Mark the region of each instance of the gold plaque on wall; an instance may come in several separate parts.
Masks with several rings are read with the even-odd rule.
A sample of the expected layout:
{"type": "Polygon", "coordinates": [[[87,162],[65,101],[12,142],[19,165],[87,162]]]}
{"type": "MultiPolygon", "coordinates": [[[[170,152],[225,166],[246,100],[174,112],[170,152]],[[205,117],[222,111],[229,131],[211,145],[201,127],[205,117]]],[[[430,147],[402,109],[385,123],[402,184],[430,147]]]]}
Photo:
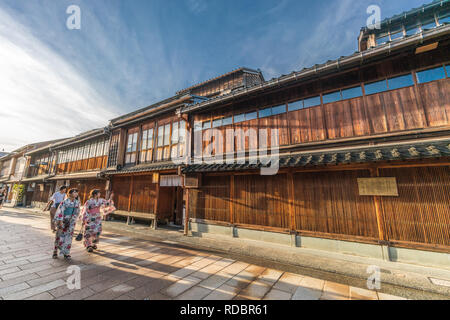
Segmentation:
{"type": "Polygon", "coordinates": [[[398,191],[396,179],[395,177],[377,177],[375,178],[357,178],[358,182],[359,194],[361,196],[399,196],[398,191]]]}
{"type": "Polygon", "coordinates": [[[159,182],[159,173],[153,173],[152,180],[152,181],[154,184],[158,184],[159,182]]]}

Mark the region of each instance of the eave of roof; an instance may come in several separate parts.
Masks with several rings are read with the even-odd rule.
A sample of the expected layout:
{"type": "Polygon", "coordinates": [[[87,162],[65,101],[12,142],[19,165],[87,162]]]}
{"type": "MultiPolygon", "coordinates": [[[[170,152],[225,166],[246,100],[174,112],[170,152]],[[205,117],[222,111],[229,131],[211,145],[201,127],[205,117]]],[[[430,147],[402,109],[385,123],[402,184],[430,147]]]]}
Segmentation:
{"type": "Polygon", "coordinates": [[[50,147],[51,150],[56,150],[75,144],[88,140],[94,139],[102,136],[106,136],[108,133],[108,128],[98,128],[100,129],[95,129],[64,140],[58,143],[52,144],[50,147]]]}
{"type": "Polygon", "coordinates": [[[175,107],[179,107],[179,105],[183,103],[192,99],[192,96],[186,94],[182,95],[176,95],[174,96],[149,106],[132,112],[114,119],[110,120],[110,127],[118,127],[136,119],[141,118],[146,116],[155,115],[159,111],[168,111],[175,107]]]}
{"type": "Polygon", "coordinates": [[[177,169],[180,165],[173,162],[162,162],[158,163],[155,163],[138,165],[129,167],[125,167],[120,170],[112,170],[103,172],[103,174],[107,176],[112,175],[119,175],[135,173],[153,172],[157,171],[177,169]]]}
{"type": "MultiPolygon", "coordinates": [[[[399,145],[395,144],[380,146],[370,146],[366,147],[324,151],[325,152],[300,153],[296,153],[280,156],[272,165],[272,167],[286,168],[291,167],[309,167],[345,164],[355,164],[406,160],[418,160],[435,158],[450,157],[450,139],[437,141],[409,143],[399,145]]],[[[257,158],[252,161],[245,159],[241,162],[217,164],[197,164],[189,165],[182,169],[182,173],[222,172],[227,171],[257,170],[268,166],[268,164],[263,164],[257,158]]]]}
{"type": "Polygon", "coordinates": [[[396,40],[361,52],[357,52],[348,56],[343,56],[335,60],[331,60],[323,64],[304,69],[298,72],[294,71],[291,74],[278,77],[261,84],[246,88],[232,93],[209,99],[209,100],[185,107],[181,111],[181,113],[188,113],[196,111],[222,103],[228,102],[246,95],[252,94],[272,88],[280,86],[286,83],[298,82],[334,72],[338,72],[357,65],[361,65],[370,59],[376,58],[387,53],[391,54],[392,52],[414,46],[423,42],[450,34],[450,25],[442,25],[433,29],[401,39],[396,40]]]}

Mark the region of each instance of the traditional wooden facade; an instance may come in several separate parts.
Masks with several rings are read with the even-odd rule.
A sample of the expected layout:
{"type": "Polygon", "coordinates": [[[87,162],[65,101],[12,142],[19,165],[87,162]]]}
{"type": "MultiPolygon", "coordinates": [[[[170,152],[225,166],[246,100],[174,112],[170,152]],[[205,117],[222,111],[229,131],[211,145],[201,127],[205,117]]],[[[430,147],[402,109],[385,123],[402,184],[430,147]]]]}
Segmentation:
{"type": "Polygon", "coordinates": [[[28,182],[42,182],[43,187],[34,190],[33,198],[42,202],[57,186],[63,184],[79,188],[83,202],[92,188],[115,192],[116,214],[162,223],[185,224],[185,233],[217,232],[234,236],[285,243],[288,238],[291,245],[324,249],[345,248],[340,251],[366,254],[381,249],[382,257],[395,260],[403,249],[450,253],[450,128],[450,1],[437,1],[383,21],[379,29],[363,28],[358,39],[359,52],[267,81],[258,70],[241,68],[177,92],[173,97],[110,121],[109,127],[91,131],[29,153],[28,182]]]}
{"type": "Polygon", "coordinates": [[[187,179],[193,179],[198,187],[188,188],[188,217],[195,230],[223,230],[219,226],[231,228],[233,235],[246,232],[259,240],[265,232],[295,236],[297,242],[307,239],[326,239],[387,246],[391,248],[411,248],[450,253],[450,48],[449,1],[442,1],[382,22],[380,30],[362,29],[359,41],[360,52],[281,77],[225,96],[212,98],[183,108],[181,114],[188,114],[201,140],[194,142],[192,163],[183,169],[187,179]],[[261,175],[260,169],[265,166],[256,155],[266,146],[279,148],[279,159],[274,160],[279,173],[272,176],[261,175]],[[261,130],[277,132],[275,141],[258,134],[261,130]],[[231,157],[232,161],[216,162],[223,156],[231,157]],[[393,33],[400,26],[402,31],[399,35],[393,33]],[[257,236],[249,230],[263,232],[257,236]],[[217,161],[208,164],[208,157],[217,161]]]}
{"type": "Polygon", "coordinates": [[[111,187],[115,194],[115,203],[118,209],[117,214],[138,218],[145,218],[164,223],[172,223],[180,226],[183,222],[183,182],[180,170],[185,163],[190,153],[188,135],[191,130],[188,117],[180,115],[177,111],[190,104],[200,101],[204,101],[210,97],[220,96],[264,81],[261,72],[245,68],[240,68],[222,76],[177,92],[175,96],[145,108],[116,119],[111,120],[110,127],[112,135],[109,153],[108,169],[104,174],[111,179],[111,187]]]}

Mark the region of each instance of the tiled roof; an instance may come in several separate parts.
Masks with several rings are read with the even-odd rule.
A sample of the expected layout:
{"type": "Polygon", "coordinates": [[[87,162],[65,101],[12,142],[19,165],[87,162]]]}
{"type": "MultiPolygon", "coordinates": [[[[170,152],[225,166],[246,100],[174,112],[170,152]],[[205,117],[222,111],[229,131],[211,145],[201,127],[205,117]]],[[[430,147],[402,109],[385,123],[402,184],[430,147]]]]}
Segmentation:
{"type": "MultiPolygon", "coordinates": [[[[382,146],[353,149],[332,150],[327,152],[305,153],[300,153],[280,156],[278,162],[279,168],[317,166],[345,164],[351,164],[386,161],[424,159],[446,157],[450,157],[450,139],[441,141],[414,143],[399,145],[382,146]]],[[[222,164],[196,164],[190,165],[182,169],[182,173],[211,172],[248,170],[259,169],[265,166],[259,160],[251,162],[247,159],[244,163],[222,164]]]]}
{"type": "Polygon", "coordinates": [[[125,174],[132,173],[151,172],[164,170],[168,170],[177,169],[180,165],[172,162],[164,162],[162,163],[155,163],[139,165],[127,167],[125,167],[120,170],[115,170],[105,171],[104,174],[107,175],[112,175],[125,174]]]}

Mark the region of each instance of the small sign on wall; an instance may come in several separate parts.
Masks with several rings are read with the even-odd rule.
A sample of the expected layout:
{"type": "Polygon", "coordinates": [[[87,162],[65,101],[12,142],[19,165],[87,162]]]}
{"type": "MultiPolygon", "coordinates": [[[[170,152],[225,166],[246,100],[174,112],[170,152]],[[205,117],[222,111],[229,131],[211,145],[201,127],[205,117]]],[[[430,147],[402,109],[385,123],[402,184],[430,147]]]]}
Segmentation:
{"type": "Polygon", "coordinates": [[[373,178],[357,178],[358,182],[359,194],[361,196],[399,196],[396,178],[394,177],[377,177],[373,178]]]}
{"type": "Polygon", "coordinates": [[[199,188],[200,184],[200,179],[199,175],[186,175],[184,179],[185,188],[191,188],[196,189],[194,188],[199,188]]]}
{"type": "Polygon", "coordinates": [[[158,184],[159,182],[159,173],[153,173],[152,180],[152,181],[154,184],[158,184]]]}

